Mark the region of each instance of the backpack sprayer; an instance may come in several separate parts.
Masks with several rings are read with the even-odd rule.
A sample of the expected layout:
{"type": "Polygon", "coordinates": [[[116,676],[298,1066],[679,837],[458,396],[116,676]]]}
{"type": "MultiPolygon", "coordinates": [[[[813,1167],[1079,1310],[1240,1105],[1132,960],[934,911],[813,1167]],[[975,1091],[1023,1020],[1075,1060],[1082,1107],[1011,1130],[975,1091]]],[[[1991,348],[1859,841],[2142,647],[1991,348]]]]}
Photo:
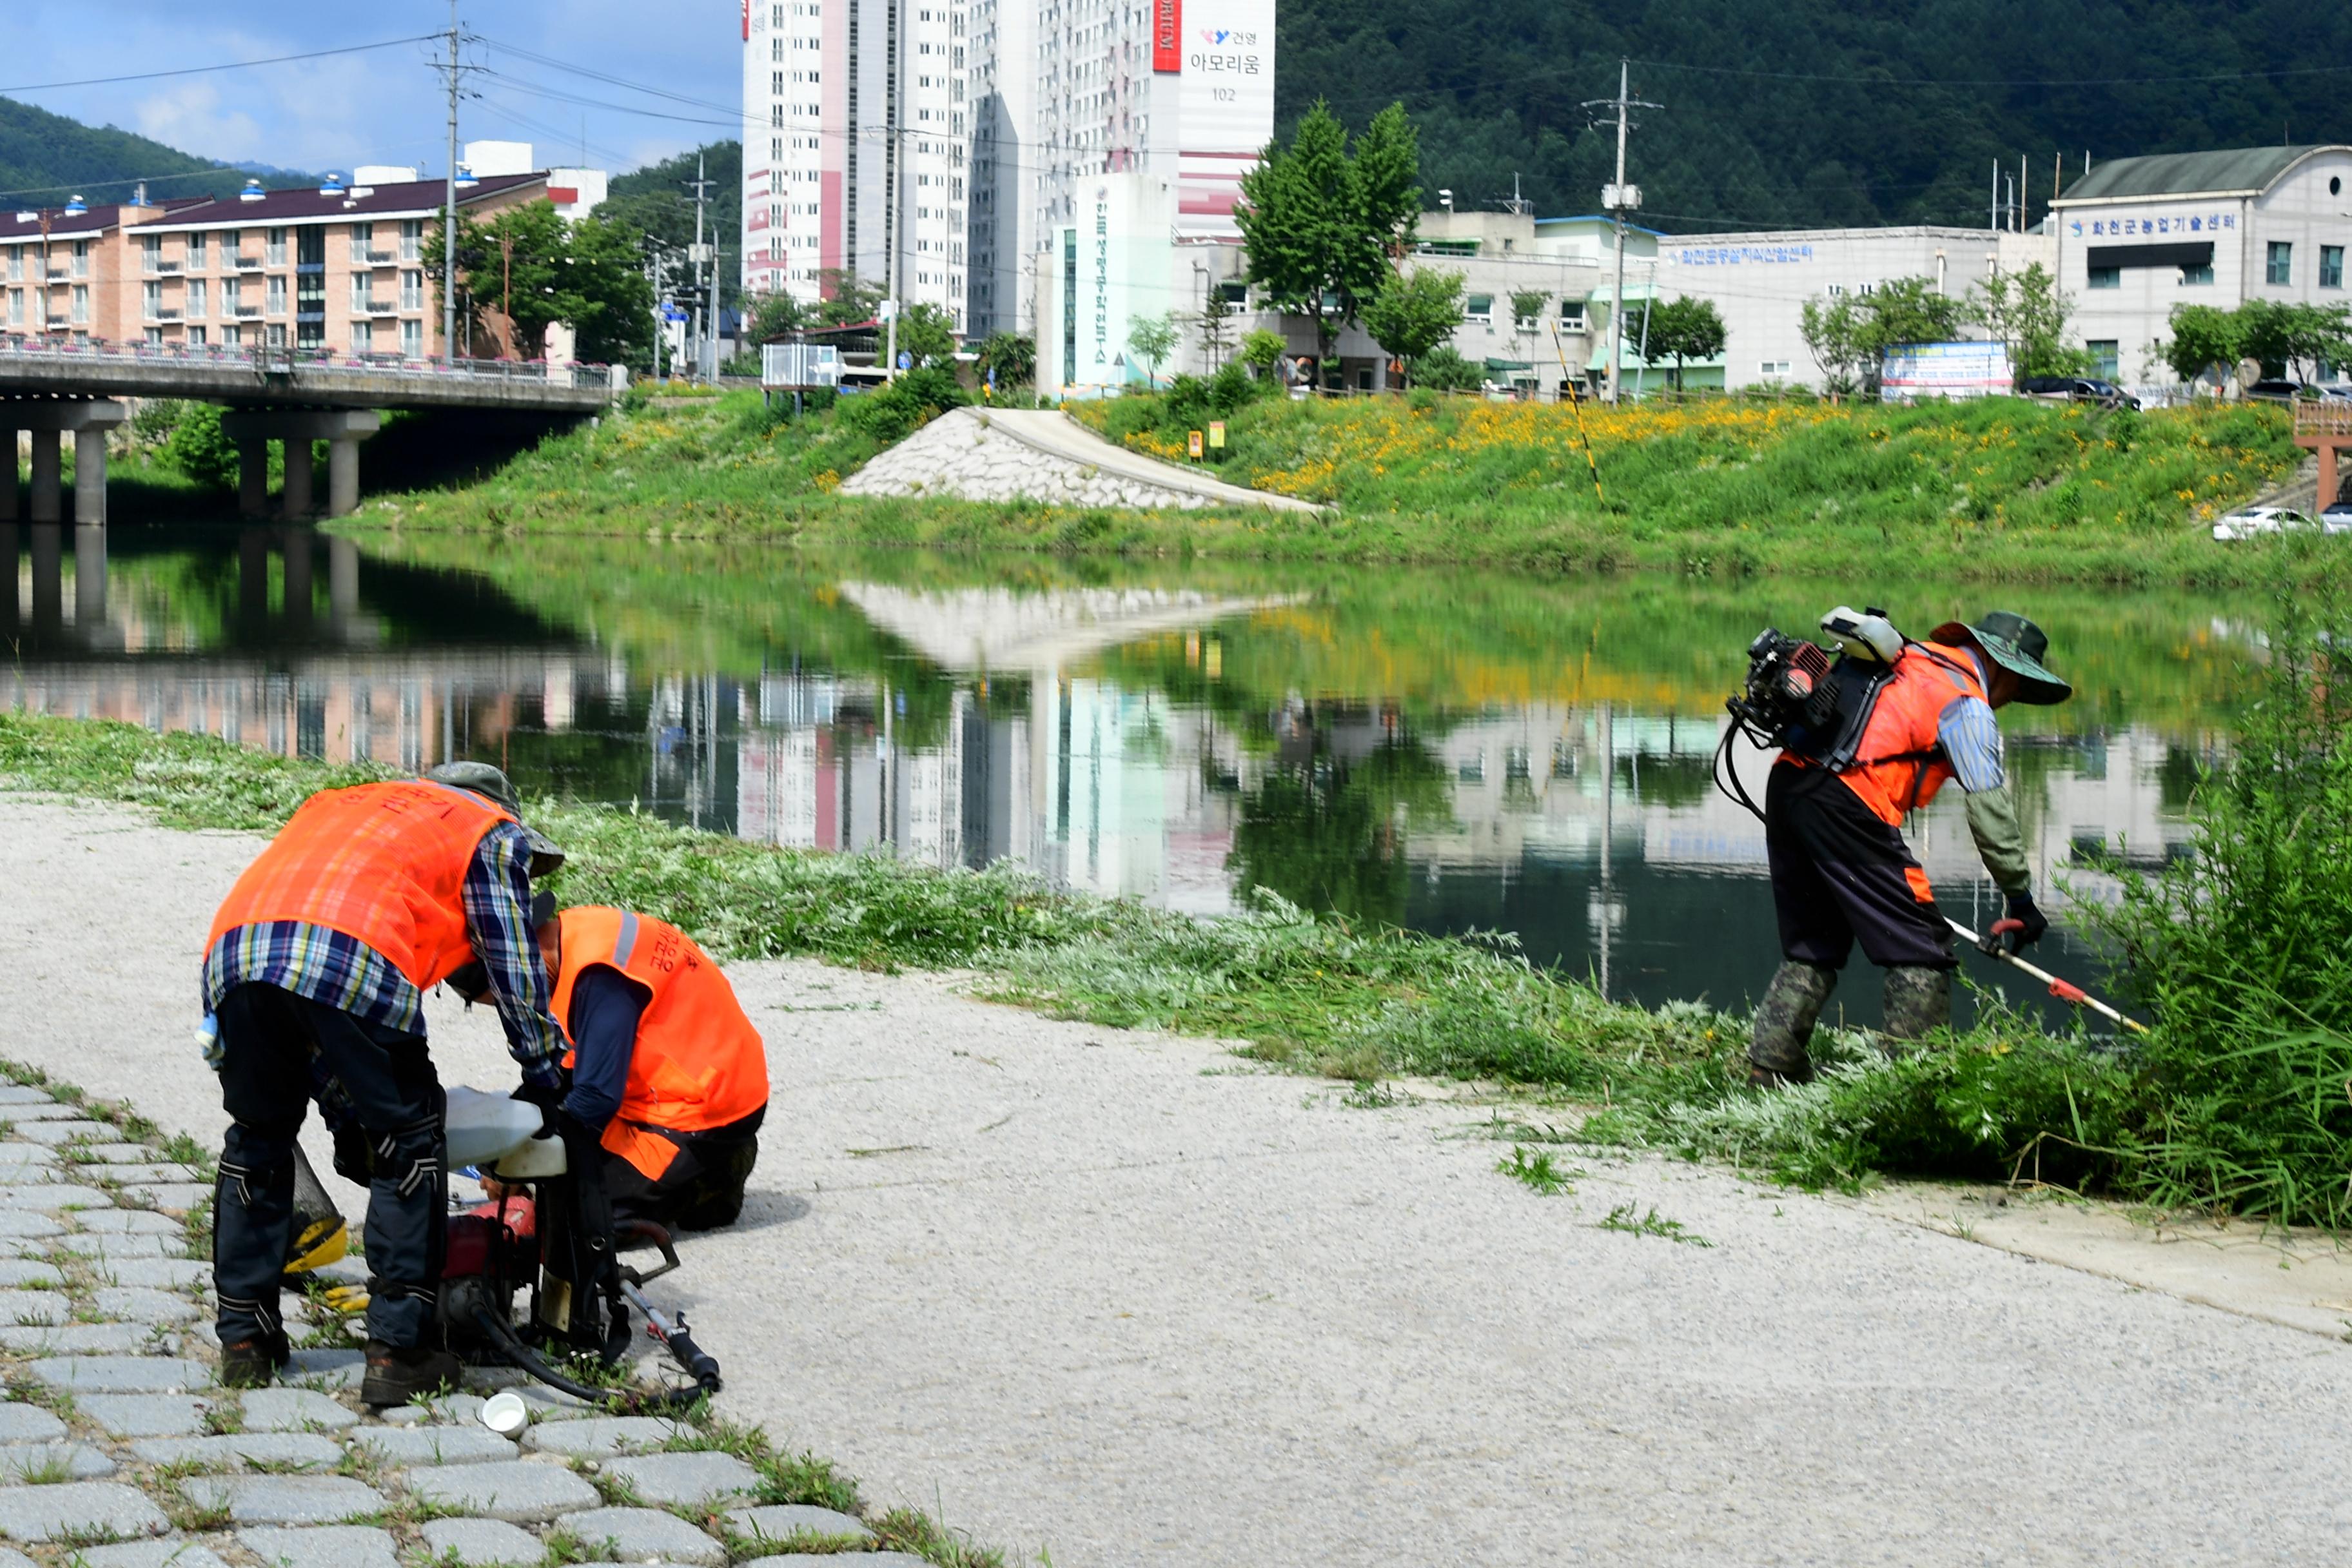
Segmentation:
{"type": "Polygon", "coordinates": [[[1837,658],[1817,644],[1767,627],[1749,644],[1748,673],[1741,690],[1726,700],[1733,723],[1717,750],[1713,775],[1718,790],[1762,821],[1765,814],[1741,784],[1728,760],[1733,737],[1743,734],[1759,749],[1792,751],[1836,773],[1853,764],[1881,691],[1892,679],[1908,641],[1894,627],[1885,610],[1874,607],[1859,612],[1842,605],[1822,618],[1821,629],[1840,640],[1837,658]]]}
{"type": "MultiPolygon", "coordinates": [[[[666,1316],[646,1299],[642,1286],[679,1268],[680,1260],[667,1230],[644,1220],[614,1222],[600,1179],[597,1144],[583,1131],[549,1126],[538,1106],[459,1086],[446,1090],[446,1142],[449,1168],[476,1167],[497,1176],[506,1192],[491,1203],[447,1215],[437,1320],[447,1348],[472,1363],[500,1362],[576,1398],[635,1413],[676,1412],[722,1387],[718,1362],[695,1343],[683,1313],[666,1316]],[[631,1342],[630,1308],[643,1315],[648,1333],[694,1381],[656,1392],[625,1392],[593,1385],[559,1371],[541,1352],[587,1356],[607,1367],[620,1363],[631,1342]],[[662,1261],[648,1270],[622,1263],[617,1252],[649,1247],[662,1261]]],[[[343,1255],[344,1221],[297,1150],[298,1243],[289,1278],[343,1255]]],[[[327,1289],[329,1303],[347,1312],[364,1307],[364,1295],[348,1284],[327,1289]]]]}

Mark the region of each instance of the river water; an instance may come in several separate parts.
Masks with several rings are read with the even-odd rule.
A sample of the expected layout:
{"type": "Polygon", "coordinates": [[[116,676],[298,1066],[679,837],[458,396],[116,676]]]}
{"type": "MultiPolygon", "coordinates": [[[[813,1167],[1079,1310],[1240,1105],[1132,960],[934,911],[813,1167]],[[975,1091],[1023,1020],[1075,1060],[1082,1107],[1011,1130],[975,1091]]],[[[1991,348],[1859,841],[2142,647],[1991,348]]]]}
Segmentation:
{"type": "MultiPolygon", "coordinates": [[[[2002,715],[2040,887],[2055,888],[2061,924],[2044,951],[2088,975],[2092,955],[2063,910],[2115,889],[2079,860],[2094,848],[2149,867],[2182,851],[2182,809],[2200,764],[2226,742],[2259,648],[2260,601],[2072,589],[1983,592],[1901,580],[1738,584],[1439,571],[862,554],[618,541],[497,541],[118,524],[110,531],[0,526],[16,593],[0,595],[12,707],[215,733],[276,752],[423,767],[456,756],[501,763],[526,791],[642,805],[668,818],[767,842],[963,866],[1013,857],[1067,884],[1208,915],[1234,909],[1261,887],[1300,903],[1433,931],[1495,931],[1633,1001],[1750,999],[1777,963],[1760,826],[1711,786],[1710,766],[1749,637],[1767,622],[1802,633],[1832,604],[1885,603],[1913,633],[1999,605],[2041,620],[2075,701],[2002,715]]],[[[1948,911],[1989,922],[1998,899],[1975,861],[1955,790],[1913,825],[1912,837],[1948,911]]],[[[1875,983],[1840,994],[1851,1020],[1876,1018],[1875,983]]],[[[1763,758],[1740,762],[1759,799],[1763,758]]]]}

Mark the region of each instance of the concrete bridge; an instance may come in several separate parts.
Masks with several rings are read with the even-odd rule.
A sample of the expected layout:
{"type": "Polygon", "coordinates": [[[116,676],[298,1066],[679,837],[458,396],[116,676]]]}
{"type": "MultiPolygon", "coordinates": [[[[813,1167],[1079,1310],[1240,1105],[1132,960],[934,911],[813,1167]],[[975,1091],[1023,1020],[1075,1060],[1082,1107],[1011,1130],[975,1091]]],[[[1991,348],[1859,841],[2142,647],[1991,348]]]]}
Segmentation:
{"type": "Polygon", "coordinates": [[[381,409],[452,407],[589,416],[607,406],[616,393],[616,374],[605,366],[478,360],[431,361],[383,356],[356,359],[319,350],[266,346],[92,345],[26,337],[0,337],[0,451],[8,455],[6,483],[0,483],[0,522],[15,521],[20,513],[14,458],[18,430],[31,435],[31,484],[25,513],[33,523],[62,521],[62,443],[70,433],[75,450],[74,522],[92,526],[106,521],[106,435],[128,416],[121,397],[163,397],[226,405],[234,410],[224,427],[240,452],[240,511],[256,518],[267,515],[268,443],[283,445],[285,476],[278,515],[291,521],[317,515],[311,442],[330,442],[326,517],[342,516],[357,506],[357,444],[379,429],[381,409]]]}

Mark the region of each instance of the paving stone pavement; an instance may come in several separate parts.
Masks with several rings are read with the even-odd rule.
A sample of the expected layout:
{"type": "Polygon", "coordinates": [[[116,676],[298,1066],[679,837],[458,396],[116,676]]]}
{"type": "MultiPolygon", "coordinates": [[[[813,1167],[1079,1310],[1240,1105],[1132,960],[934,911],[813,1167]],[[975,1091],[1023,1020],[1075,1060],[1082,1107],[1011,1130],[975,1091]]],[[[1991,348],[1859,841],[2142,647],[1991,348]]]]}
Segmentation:
{"type": "MultiPolygon", "coordinates": [[[[725,1568],[731,1540],[766,1564],[811,1563],[809,1555],[769,1556],[783,1542],[872,1534],[858,1520],[821,1508],[759,1503],[761,1475],[740,1458],[716,1451],[662,1451],[698,1439],[690,1423],[610,1414],[495,1368],[468,1373],[468,1391],[378,1414],[357,1405],[363,1359],[333,1317],[319,1322],[276,1387],[240,1393],[215,1386],[208,1261],[191,1253],[182,1210],[210,1194],[194,1172],[104,1121],[28,1086],[0,1085],[0,1365],[9,1395],[0,1401],[0,1568],[69,1568],[48,1543],[70,1542],[72,1568],[539,1568],[557,1536],[635,1567],[725,1568]],[[485,1391],[506,1386],[522,1397],[531,1422],[519,1444],[480,1425],[485,1391]],[[14,1547],[45,1545],[39,1563],[14,1547]]],[[[897,1552],[855,1554],[859,1568],[920,1562],[897,1552]]],[[[289,1296],[287,1319],[297,1331],[313,1319],[289,1296]]]]}

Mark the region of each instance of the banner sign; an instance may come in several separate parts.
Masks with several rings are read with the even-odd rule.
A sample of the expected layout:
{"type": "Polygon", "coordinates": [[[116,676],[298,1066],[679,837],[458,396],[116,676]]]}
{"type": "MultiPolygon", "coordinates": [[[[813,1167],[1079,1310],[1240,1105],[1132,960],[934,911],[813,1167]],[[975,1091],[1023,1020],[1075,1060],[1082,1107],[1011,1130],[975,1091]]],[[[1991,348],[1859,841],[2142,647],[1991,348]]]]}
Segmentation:
{"type": "Polygon", "coordinates": [[[2011,392],[2013,379],[2004,343],[1995,342],[1957,342],[1890,346],[1883,353],[1882,399],[1891,403],[1927,397],[1969,397],[2011,392]]]}
{"type": "Polygon", "coordinates": [[[1180,73],[1182,66],[1183,49],[1181,13],[1182,0],[1152,0],[1153,70],[1157,73],[1180,73]]]}
{"type": "Polygon", "coordinates": [[[751,0],[742,0],[741,9],[741,36],[743,41],[749,42],[751,37],[751,0]]]}

